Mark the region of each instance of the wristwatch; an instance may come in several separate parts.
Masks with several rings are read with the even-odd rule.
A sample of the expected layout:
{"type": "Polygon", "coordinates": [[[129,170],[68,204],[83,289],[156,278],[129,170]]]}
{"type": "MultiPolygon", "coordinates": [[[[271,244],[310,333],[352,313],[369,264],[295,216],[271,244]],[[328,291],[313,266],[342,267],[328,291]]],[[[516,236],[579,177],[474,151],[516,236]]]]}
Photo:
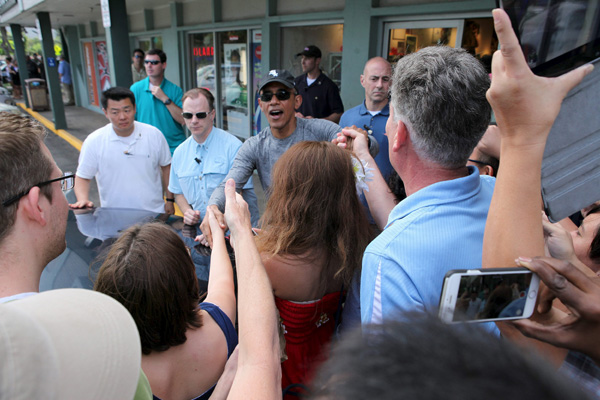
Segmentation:
{"type": "Polygon", "coordinates": [[[173,102],[172,101],[171,99],[166,99],[168,100],[164,101],[164,105],[168,106],[169,105],[173,102]]]}

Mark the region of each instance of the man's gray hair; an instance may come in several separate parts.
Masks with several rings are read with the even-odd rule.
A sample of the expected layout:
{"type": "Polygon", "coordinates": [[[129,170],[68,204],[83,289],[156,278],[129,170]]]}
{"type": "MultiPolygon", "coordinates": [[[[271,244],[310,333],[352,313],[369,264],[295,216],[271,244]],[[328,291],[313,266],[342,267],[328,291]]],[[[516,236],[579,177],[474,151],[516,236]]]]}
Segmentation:
{"type": "Polygon", "coordinates": [[[491,115],[491,108],[486,98],[486,92],[490,85],[490,80],[484,68],[479,61],[465,51],[445,46],[433,46],[424,48],[399,60],[394,70],[391,93],[391,102],[396,120],[402,120],[408,127],[415,150],[419,156],[447,168],[456,168],[466,165],[468,158],[487,128],[491,115]]]}

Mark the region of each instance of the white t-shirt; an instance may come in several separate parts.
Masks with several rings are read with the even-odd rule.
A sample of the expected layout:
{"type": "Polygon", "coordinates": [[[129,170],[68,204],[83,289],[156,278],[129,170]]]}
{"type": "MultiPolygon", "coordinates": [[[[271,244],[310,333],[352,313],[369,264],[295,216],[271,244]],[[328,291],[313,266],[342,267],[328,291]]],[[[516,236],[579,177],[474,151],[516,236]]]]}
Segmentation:
{"type": "Polygon", "coordinates": [[[85,179],[97,178],[101,207],[139,209],[148,210],[156,212],[164,212],[164,205],[161,175],[161,168],[171,164],[171,158],[170,151],[166,140],[160,130],[150,125],[135,121],[134,130],[130,136],[122,138],[115,133],[111,123],[91,133],[83,143],[79,159],[79,164],[76,175],[85,179]]]}

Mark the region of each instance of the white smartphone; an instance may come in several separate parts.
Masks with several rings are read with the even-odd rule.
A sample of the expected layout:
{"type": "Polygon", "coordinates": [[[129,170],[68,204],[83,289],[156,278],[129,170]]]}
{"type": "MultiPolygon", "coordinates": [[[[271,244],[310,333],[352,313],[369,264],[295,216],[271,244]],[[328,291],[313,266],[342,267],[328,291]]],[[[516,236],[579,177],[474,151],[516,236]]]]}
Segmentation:
{"type": "Polygon", "coordinates": [[[498,269],[470,270],[451,270],[445,275],[439,309],[439,316],[445,323],[470,322],[483,322],[529,318],[533,313],[539,288],[539,277],[525,268],[496,268],[498,269]]]}

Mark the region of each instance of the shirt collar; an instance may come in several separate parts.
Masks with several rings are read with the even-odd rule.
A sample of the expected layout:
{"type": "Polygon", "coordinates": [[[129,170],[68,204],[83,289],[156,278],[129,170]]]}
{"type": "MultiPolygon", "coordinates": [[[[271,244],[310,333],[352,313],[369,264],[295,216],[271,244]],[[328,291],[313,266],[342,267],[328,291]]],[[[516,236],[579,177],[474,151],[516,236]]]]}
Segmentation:
{"type": "Polygon", "coordinates": [[[481,184],[479,170],[473,166],[468,166],[469,175],[460,178],[438,182],[424,188],[409,196],[393,208],[390,214],[385,228],[395,221],[404,217],[420,208],[431,206],[457,202],[471,197],[477,194],[481,188],[481,184]]]}
{"type": "MultiPolygon", "coordinates": [[[[123,138],[118,135],[117,135],[111,122],[110,124],[110,141],[118,141],[122,139],[123,138]]],[[[134,121],[134,128],[132,132],[128,137],[127,135],[128,138],[133,137],[138,134],[138,131],[136,121],[134,121]]],[[[141,136],[141,130],[138,135],[141,136]]]]}
{"type": "MultiPolygon", "coordinates": [[[[366,105],[366,100],[365,100],[360,104],[359,111],[360,115],[367,115],[367,114],[371,115],[369,111],[367,110],[366,105]]],[[[390,117],[389,116],[389,100],[388,102],[385,106],[380,112],[381,115],[390,117]]]]}

